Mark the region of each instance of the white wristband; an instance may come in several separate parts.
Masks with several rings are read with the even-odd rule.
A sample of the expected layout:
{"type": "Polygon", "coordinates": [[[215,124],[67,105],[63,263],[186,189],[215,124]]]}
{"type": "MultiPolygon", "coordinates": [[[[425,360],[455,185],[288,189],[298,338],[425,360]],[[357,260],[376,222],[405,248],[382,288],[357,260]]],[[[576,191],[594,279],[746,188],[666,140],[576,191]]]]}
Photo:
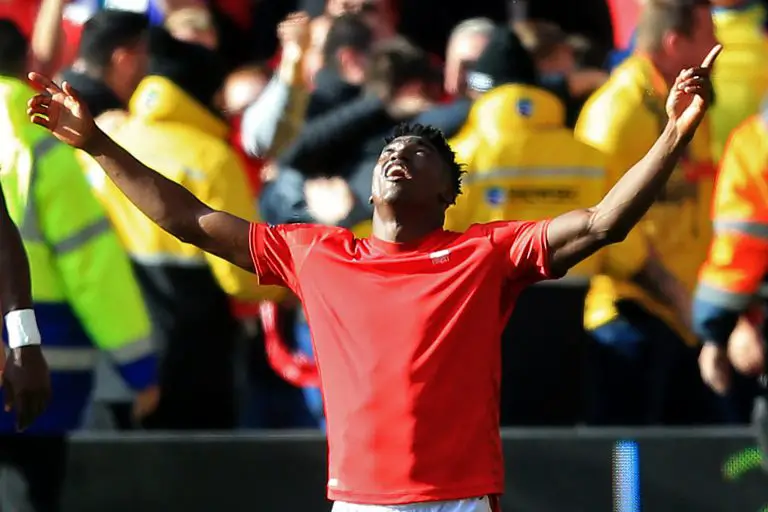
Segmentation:
{"type": "Polygon", "coordinates": [[[8,334],[8,339],[9,347],[12,349],[41,344],[41,336],[39,332],[34,311],[31,309],[18,310],[12,311],[5,315],[5,324],[8,334]]]}

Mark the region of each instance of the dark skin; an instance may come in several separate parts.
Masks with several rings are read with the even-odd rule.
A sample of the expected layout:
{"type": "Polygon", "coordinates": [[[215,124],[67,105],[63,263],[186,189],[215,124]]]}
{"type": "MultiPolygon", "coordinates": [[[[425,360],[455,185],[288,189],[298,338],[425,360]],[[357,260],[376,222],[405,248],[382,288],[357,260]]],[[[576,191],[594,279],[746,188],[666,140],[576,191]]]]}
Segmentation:
{"type": "MultiPolygon", "coordinates": [[[[225,259],[249,271],[254,271],[249,250],[249,222],[205,205],[184,188],[142,164],[97,128],[92,118],[74,90],[65,83],[61,88],[46,77],[32,73],[29,80],[42,92],[29,101],[28,114],[32,122],[48,129],[62,141],[90,153],[127,197],[154,222],[179,239],[225,259]]],[[[625,174],[597,206],[568,212],[549,223],[548,234],[552,271],[562,274],[606,245],[622,241],[650,207],[666,183],[705,114],[711,93],[710,69],[721,48],[718,44],[699,67],[683,70],[672,88],[667,104],[669,123],[653,147],[643,159],[625,174]]],[[[408,137],[396,140],[385,148],[374,171],[372,197],[375,207],[372,231],[377,238],[392,242],[406,242],[417,240],[442,227],[445,211],[454,199],[447,165],[430,145],[421,140],[408,137]]]]}
{"type": "MultiPolygon", "coordinates": [[[[43,412],[50,398],[50,373],[39,344],[11,350],[2,373],[2,384],[4,388],[4,400],[6,413],[14,409],[16,415],[16,430],[25,430],[43,412]]],[[[15,310],[32,309],[31,284],[28,259],[17,227],[10,217],[1,186],[0,188],[0,303],[3,315],[15,310]]]]}

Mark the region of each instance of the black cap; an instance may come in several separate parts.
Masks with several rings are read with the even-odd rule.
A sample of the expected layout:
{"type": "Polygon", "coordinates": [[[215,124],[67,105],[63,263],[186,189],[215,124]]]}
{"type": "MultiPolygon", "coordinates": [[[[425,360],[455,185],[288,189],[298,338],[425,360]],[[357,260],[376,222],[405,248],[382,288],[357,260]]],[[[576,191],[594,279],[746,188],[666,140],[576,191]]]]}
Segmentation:
{"type": "Polygon", "coordinates": [[[534,61],[517,36],[511,29],[504,26],[498,26],[493,32],[485,49],[471,69],[467,74],[467,83],[469,88],[479,92],[486,92],[501,85],[512,83],[518,83],[532,85],[537,84],[537,74],[534,61]]]}

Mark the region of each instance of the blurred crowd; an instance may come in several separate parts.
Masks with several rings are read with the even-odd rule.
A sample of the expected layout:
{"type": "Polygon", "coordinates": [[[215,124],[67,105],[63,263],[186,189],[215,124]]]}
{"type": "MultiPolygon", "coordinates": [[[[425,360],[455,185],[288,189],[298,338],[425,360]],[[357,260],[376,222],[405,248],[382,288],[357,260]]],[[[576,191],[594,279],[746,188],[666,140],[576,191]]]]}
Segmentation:
{"type": "MultiPolygon", "coordinates": [[[[657,205],[626,240],[585,262],[559,282],[535,286],[522,295],[502,341],[504,380],[501,402],[503,425],[680,425],[745,422],[762,384],[762,283],[768,267],[768,191],[764,177],[768,137],[762,104],[768,89],[768,41],[765,34],[765,5],[754,0],[630,0],[601,2],[608,27],[563,27],[561,6],[540,14],[527,1],[478,3],[476,17],[461,19],[468,8],[434,4],[433,27],[409,31],[408,8],[395,0],[332,0],[312,2],[165,0],[122,1],[0,0],[0,112],[2,184],[30,255],[36,309],[54,382],[54,403],[36,427],[38,432],[61,433],[81,428],[204,430],[247,428],[324,428],[323,406],[308,324],[298,299],[282,289],[259,286],[255,276],[173,238],[155,226],[124,198],[90,157],[50,141],[24,118],[24,103],[33,94],[24,77],[33,69],[69,83],[96,117],[100,127],[134,155],[214,207],[271,224],[309,222],[346,227],[362,237],[369,235],[371,174],[386,135],[401,122],[433,125],[443,131],[466,168],[461,197],[448,213],[447,229],[462,230],[479,221],[540,219],[597,204],[610,187],[649,150],[664,127],[667,89],[681,69],[697,65],[718,40],[726,47],[714,75],[715,103],[657,205]],[[728,344],[730,361],[701,350],[702,343],[728,344]]],[[[573,20],[598,10],[589,2],[573,2],[573,20]]]]}

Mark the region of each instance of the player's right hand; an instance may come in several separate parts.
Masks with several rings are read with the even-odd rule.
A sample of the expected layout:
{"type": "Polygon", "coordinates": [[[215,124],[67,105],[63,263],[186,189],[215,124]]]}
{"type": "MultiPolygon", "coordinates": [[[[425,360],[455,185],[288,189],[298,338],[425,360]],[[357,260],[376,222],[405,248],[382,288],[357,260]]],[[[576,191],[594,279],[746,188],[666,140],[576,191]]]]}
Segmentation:
{"type": "Polygon", "coordinates": [[[29,100],[27,112],[31,122],[47,129],[62,142],[81,149],[86,149],[93,136],[99,132],[92,116],[73,88],[66,82],[60,87],[50,79],[40,74],[32,72],[28,76],[31,84],[40,92],[29,100]]]}
{"type": "Polygon", "coordinates": [[[24,430],[32,424],[35,419],[43,413],[50,399],[51,390],[49,369],[42,352],[40,345],[32,345],[10,350],[2,375],[2,382],[4,397],[5,412],[15,411],[16,419],[16,429],[20,431],[24,430]]]}
{"type": "Polygon", "coordinates": [[[726,348],[710,342],[705,342],[699,356],[699,363],[700,371],[703,382],[709,386],[713,391],[719,395],[724,395],[730,387],[731,379],[731,368],[728,359],[726,348]]]}

